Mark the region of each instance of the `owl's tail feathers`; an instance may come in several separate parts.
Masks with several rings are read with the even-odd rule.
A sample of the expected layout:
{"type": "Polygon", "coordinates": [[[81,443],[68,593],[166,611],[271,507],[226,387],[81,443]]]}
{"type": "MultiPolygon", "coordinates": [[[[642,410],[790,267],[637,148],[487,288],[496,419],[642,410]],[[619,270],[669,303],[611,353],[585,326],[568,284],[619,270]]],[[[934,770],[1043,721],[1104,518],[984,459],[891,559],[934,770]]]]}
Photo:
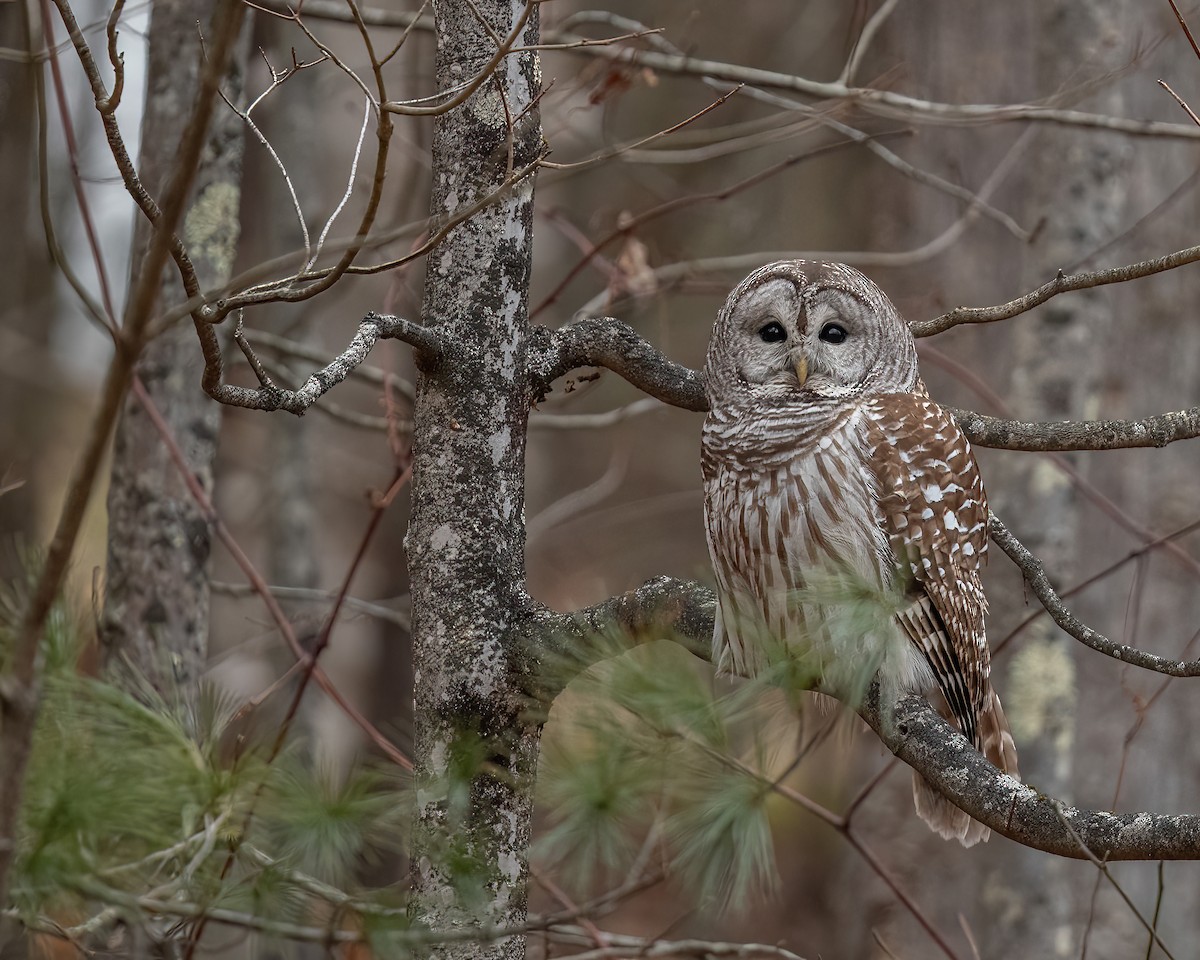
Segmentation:
{"type": "Polygon", "coordinates": [[[988,695],[978,722],[978,747],[987,759],[1001,771],[1016,779],[1020,780],[1016,747],[999,698],[995,691],[989,687],[988,695]]]}
{"type": "MultiPolygon", "coordinates": [[[[943,796],[919,774],[914,772],[913,777],[914,800],[917,813],[933,830],[945,839],[957,839],[963,846],[969,847],[990,837],[990,830],[961,810],[943,796]]],[[[999,699],[994,690],[990,689],[978,722],[977,746],[990,762],[1004,773],[1019,779],[1016,748],[999,699]]]]}
{"type": "Polygon", "coordinates": [[[918,773],[913,772],[913,790],[916,812],[932,830],[945,839],[957,839],[965,848],[990,838],[990,830],[958,808],[918,773]]]}

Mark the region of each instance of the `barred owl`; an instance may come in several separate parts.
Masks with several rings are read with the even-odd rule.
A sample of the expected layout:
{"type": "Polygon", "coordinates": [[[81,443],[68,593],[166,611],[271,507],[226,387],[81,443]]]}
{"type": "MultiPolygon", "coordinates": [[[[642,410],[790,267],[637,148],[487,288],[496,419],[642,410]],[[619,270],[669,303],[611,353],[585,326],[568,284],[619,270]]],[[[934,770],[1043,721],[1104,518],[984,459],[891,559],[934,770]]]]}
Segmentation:
{"type": "MultiPolygon", "coordinates": [[[[720,672],[753,677],[786,661],[806,663],[822,690],[847,700],[856,684],[877,677],[886,699],[907,692],[931,693],[963,734],[1001,770],[1017,776],[1015,748],[998,698],[991,686],[980,569],[987,547],[987,508],[982,482],[968,442],[948,413],[929,398],[919,374],[913,336],[893,305],[869,279],[846,265],[798,260],[771,264],[752,273],[732,292],[716,320],[704,373],[711,411],[704,425],[702,458],[707,535],[719,590],[713,654],[720,672]]],[[[937,833],[970,846],[990,833],[914,775],[916,811],[937,833]]]]}

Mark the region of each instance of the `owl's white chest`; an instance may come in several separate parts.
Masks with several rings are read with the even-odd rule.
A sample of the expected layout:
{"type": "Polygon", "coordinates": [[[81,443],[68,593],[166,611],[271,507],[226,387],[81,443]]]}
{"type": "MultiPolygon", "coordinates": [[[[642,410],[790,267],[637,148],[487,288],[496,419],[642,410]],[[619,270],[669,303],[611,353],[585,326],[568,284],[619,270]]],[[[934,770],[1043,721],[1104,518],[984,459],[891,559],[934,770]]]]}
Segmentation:
{"type": "MultiPolygon", "coordinates": [[[[864,671],[874,674],[896,644],[904,660],[909,656],[894,621],[894,561],[881,520],[874,474],[866,458],[859,415],[781,455],[758,461],[739,458],[728,446],[715,456],[706,437],[706,507],[709,541],[718,583],[718,622],[714,637],[714,653],[721,671],[751,677],[781,657],[802,657],[828,688],[846,688],[864,671]]],[[[892,671],[908,672],[908,665],[897,663],[892,671]]]]}

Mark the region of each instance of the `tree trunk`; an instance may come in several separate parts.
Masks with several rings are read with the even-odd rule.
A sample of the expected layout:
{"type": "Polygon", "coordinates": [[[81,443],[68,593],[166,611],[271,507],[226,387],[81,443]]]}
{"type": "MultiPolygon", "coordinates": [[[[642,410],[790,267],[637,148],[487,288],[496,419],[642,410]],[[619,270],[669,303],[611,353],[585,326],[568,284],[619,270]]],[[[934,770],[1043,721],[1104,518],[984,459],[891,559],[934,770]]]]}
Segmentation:
{"type": "MultiPolygon", "coordinates": [[[[107,664],[120,668],[129,665],[168,698],[195,687],[206,661],[208,636],[210,530],[140,403],[129,395],[116,431],[108,506],[108,568],[101,636],[107,664]]],[[[140,177],[154,196],[177,161],[177,151],[198,84],[203,61],[197,21],[206,32],[219,0],[161,0],[153,5],[149,37],[148,89],[139,164],[140,177]]],[[[238,242],[243,122],[226,107],[216,109],[181,235],[205,289],[229,278],[238,242]]],[[[182,322],[146,346],[136,371],[203,487],[210,491],[221,411],[198,387],[202,364],[191,325],[182,322]]],[[[234,55],[223,92],[234,102],[240,99],[250,31],[246,30],[234,55]]],[[[173,264],[164,273],[159,294],[160,308],[179,302],[182,292],[173,264]]],[[[133,250],[134,275],[151,236],[149,223],[140,219],[133,250]]]]}
{"type": "MultiPolygon", "coordinates": [[[[35,135],[37,63],[0,57],[0,169],[6,172],[0,180],[0,208],[5,211],[6,228],[0,232],[0,289],[6,293],[0,311],[0,339],[4,364],[0,368],[0,411],[22,410],[22,416],[0,417],[0,528],[8,539],[36,541],[35,525],[43,493],[38,470],[39,439],[62,429],[57,420],[61,395],[47,387],[45,372],[52,360],[48,353],[53,326],[50,322],[29,324],[28,316],[54,317],[56,296],[39,224],[35,228],[37,204],[37,139],[35,135]]],[[[0,4],[0,46],[22,52],[28,47],[29,11],[25,3],[0,4]]],[[[20,561],[6,545],[0,552],[0,577],[6,582],[23,575],[20,561]]]]}
{"type": "MultiPolygon", "coordinates": [[[[482,212],[455,228],[432,256],[426,279],[422,321],[440,333],[446,349],[436,362],[423,362],[417,385],[411,522],[406,542],[412,589],[418,801],[414,862],[414,910],[421,921],[444,929],[486,921],[508,925],[524,920],[533,784],[540,730],[535,721],[524,720],[512,628],[529,607],[524,588],[524,458],[528,402],[526,345],[528,284],[532,253],[533,181],[527,177],[482,212]]],[[[509,172],[533,161],[542,147],[540,119],[534,100],[541,83],[536,53],[510,56],[464,104],[438,117],[434,134],[432,216],[440,221],[498,188],[509,172]]],[[[476,9],[502,39],[512,31],[522,10],[507,0],[449,0],[436,5],[438,89],[449,92],[477,74],[496,52],[495,42],[478,22],[476,9]]],[[[522,937],[503,942],[446,946],[445,955],[516,958],[524,955],[522,937]]],[[[516,44],[537,44],[536,9],[516,44]]]]}
{"type": "MultiPolygon", "coordinates": [[[[1034,224],[1043,211],[1052,211],[1025,258],[1018,289],[1031,289],[1094,251],[1120,232],[1133,145],[1125,137],[1101,134],[1082,139],[1077,132],[1042,130],[1022,158],[1023,209],[1016,211],[1023,223],[1034,224]]],[[[1064,297],[1014,325],[1009,333],[1009,378],[1001,391],[1020,417],[1043,420],[1084,419],[1096,415],[1103,365],[1115,312],[1113,293],[1100,288],[1064,297]]],[[[1080,773],[1076,765],[1081,690],[1077,670],[1088,652],[1044,617],[1035,622],[999,676],[1013,710],[1013,729],[1019,745],[1023,778],[1040,790],[1058,797],[1077,797],[1080,773]]],[[[1078,956],[1083,897],[1067,892],[1094,884],[1090,869],[1023,848],[1011,848],[1003,859],[1003,880],[993,879],[994,888],[1023,905],[1018,915],[1002,917],[991,913],[976,931],[1001,955],[1078,956]]],[[[1080,572],[1081,494],[1074,482],[1046,456],[1008,457],[990,473],[998,495],[995,506],[1061,585],[1073,584],[1080,572]]],[[[1125,0],[1108,0],[1086,4],[1036,4],[1029,12],[1038,36],[1035,52],[1038,88],[1048,93],[1065,85],[1105,47],[1107,39],[1133,29],[1125,0]]],[[[1127,113],[1119,87],[1110,84],[1091,101],[1092,109],[1117,116],[1127,113]]],[[[1012,589],[993,598],[1007,610],[1021,609],[1022,593],[1012,589]]],[[[1123,731],[1110,729],[1114,751],[1123,731]]],[[[1078,468],[1085,459],[1079,455],[1065,455],[1078,468]]]]}

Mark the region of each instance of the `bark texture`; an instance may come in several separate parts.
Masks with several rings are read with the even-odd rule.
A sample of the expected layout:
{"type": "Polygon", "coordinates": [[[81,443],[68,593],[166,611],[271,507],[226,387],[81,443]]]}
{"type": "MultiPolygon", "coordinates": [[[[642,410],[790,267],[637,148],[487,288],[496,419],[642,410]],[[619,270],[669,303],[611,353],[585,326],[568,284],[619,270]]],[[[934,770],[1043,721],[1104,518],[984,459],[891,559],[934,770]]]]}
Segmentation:
{"type": "MultiPolygon", "coordinates": [[[[527,853],[539,727],[523,717],[518,675],[521,652],[507,636],[529,605],[524,589],[524,452],[528,410],[527,295],[532,243],[533,185],[530,177],[493,205],[453,230],[429,260],[422,321],[442,335],[447,349],[419,373],[414,441],[413,510],[406,545],[412,587],[418,798],[414,910],[421,921],[442,928],[479,922],[520,923],[526,912],[527,853]],[[469,787],[451,780],[468,763],[469,787]]],[[[506,57],[494,76],[462,105],[438,118],[434,135],[432,217],[441,221],[503,184],[508,171],[533,161],[543,146],[535,99],[541,78],[535,52],[506,57]]],[[[509,0],[438,3],[436,73],[440,91],[469,81],[496,52],[495,42],[477,18],[485,16],[495,36],[508,36],[524,9],[509,0]]],[[[514,958],[523,955],[522,937],[494,943],[445,947],[447,955],[514,958]]],[[[537,44],[537,12],[529,20],[517,45],[537,44]]]]}
{"type": "MultiPolygon", "coordinates": [[[[195,687],[205,663],[208,639],[210,530],[141,405],[131,395],[126,400],[115,438],[108,504],[108,564],[101,638],[108,665],[129,664],[165,696],[195,687]]],[[[162,0],[153,5],[149,38],[148,92],[138,171],[151,194],[158,193],[178,159],[178,149],[204,62],[196,23],[206,35],[219,0],[162,0]]],[[[238,242],[243,129],[240,119],[223,106],[215,113],[181,233],[202,286],[209,287],[229,278],[238,242]]],[[[222,409],[197,389],[202,368],[191,326],[180,324],[145,347],[136,372],[168,424],[188,463],[206,491],[210,490],[222,409]]],[[[247,30],[233,55],[224,91],[233,102],[240,98],[249,37],[247,30]]],[[[158,295],[160,309],[180,301],[184,295],[173,265],[164,271],[158,295]]],[[[141,219],[135,238],[132,262],[135,277],[152,234],[147,222],[141,219]]]]}

